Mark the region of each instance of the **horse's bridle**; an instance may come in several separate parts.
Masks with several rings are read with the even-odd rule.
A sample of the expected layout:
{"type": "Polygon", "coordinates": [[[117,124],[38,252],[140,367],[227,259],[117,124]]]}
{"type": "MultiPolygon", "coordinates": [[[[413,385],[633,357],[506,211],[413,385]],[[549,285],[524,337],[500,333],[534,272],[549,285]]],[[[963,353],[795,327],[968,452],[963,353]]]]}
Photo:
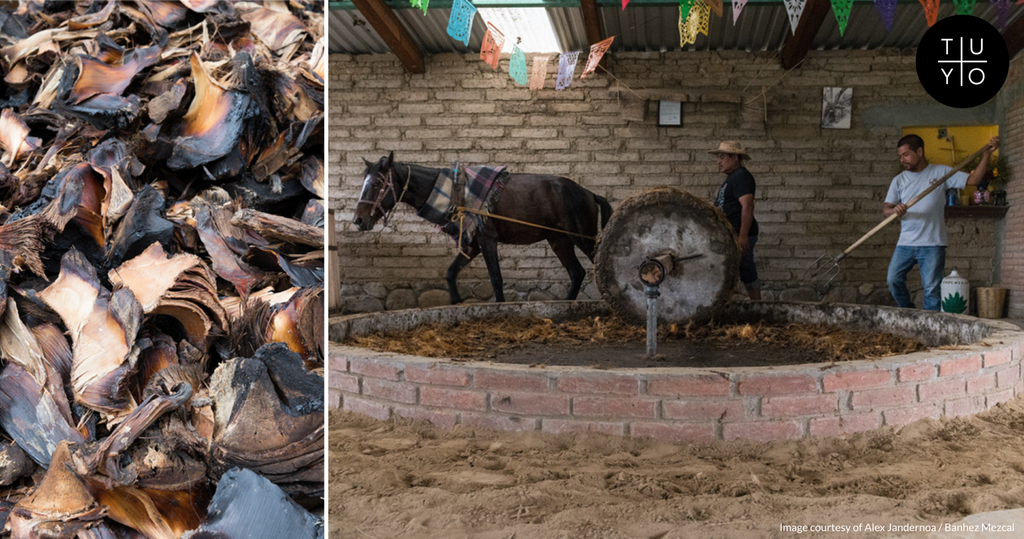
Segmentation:
{"type": "MultiPolygon", "coordinates": [[[[380,179],[383,184],[377,195],[373,200],[360,198],[357,203],[357,207],[361,204],[372,204],[369,215],[371,219],[376,212],[380,210],[383,201],[388,193],[396,194],[393,178],[394,166],[388,169],[387,174],[383,176],[378,172],[375,179],[380,179]]],[[[383,222],[382,226],[387,226],[391,216],[404,196],[408,189],[411,177],[411,167],[407,176],[405,185],[401,194],[396,197],[394,205],[386,212],[381,212],[383,215],[383,222]]]]}

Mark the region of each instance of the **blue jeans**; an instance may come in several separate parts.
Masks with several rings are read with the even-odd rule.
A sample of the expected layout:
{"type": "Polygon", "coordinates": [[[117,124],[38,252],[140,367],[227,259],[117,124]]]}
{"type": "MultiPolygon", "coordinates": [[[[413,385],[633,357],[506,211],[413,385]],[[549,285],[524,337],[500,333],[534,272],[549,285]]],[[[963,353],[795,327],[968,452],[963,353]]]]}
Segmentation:
{"type": "Polygon", "coordinates": [[[897,245],[888,269],[887,282],[890,291],[898,306],[904,308],[914,308],[906,283],[906,276],[916,263],[918,265],[924,290],[924,309],[934,311],[940,311],[941,293],[941,283],[943,276],[946,246],[924,246],[918,247],[897,245]]]}

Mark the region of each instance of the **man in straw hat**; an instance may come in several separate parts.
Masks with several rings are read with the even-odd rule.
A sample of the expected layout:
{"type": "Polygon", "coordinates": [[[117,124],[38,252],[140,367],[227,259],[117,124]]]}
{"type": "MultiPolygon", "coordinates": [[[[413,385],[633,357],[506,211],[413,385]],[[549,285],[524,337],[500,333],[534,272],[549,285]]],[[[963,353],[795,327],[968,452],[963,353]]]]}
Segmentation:
{"type": "Polygon", "coordinates": [[[758,224],[754,216],[755,179],[744,166],[744,159],[751,159],[741,144],[735,141],[722,141],[717,149],[708,152],[717,156],[718,170],[727,177],[718,191],[714,205],[722,209],[737,235],[742,254],[740,264],[740,277],[751,300],[760,300],[761,282],[758,277],[753,254],[758,235],[758,224]]]}

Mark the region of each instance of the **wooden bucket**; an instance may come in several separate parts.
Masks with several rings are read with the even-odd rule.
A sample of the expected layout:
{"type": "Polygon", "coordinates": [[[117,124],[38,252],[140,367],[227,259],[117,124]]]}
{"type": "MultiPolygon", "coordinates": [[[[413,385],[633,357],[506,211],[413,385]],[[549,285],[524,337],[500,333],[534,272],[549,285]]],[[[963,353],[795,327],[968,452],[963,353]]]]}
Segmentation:
{"type": "Polygon", "coordinates": [[[996,287],[980,287],[976,289],[977,293],[978,316],[982,318],[995,319],[1002,318],[1007,289],[996,287]]]}

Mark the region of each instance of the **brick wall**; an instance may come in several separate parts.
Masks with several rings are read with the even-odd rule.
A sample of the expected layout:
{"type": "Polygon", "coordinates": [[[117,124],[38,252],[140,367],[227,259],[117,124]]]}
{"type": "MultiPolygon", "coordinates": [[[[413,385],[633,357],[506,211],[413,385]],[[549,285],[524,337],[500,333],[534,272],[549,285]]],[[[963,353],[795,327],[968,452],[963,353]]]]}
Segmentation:
{"type": "Polygon", "coordinates": [[[1021,179],[1024,175],[1024,152],[1010,150],[1024,148],[1024,55],[1018,54],[1016,60],[1011,63],[1011,73],[1004,87],[1006,110],[1003,126],[1003,145],[1007,150],[1006,156],[1009,162],[1015,181],[1010,181],[1006,186],[1009,208],[1002,230],[1002,244],[999,252],[1000,256],[999,274],[1001,285],[1010,289],[1008,296],[1008,316],[1019,318],[1024,317],[1024,183],[1021,179]]]}
{"type": "MultiPolygon", "coordinates": [[[[758,183],[756,215],[762,226],[756,256],[767,299],[818,299],[801,276],[819,255],[837,255],[882,219],[881,204],[891,179],[899,170],[894,147],[905,124],[963,124],[940,110],[908,119],[907,109],[935,106],[917,82],[914,51],[880,50],[872,51],[812,51],[798,69],[786,74],[772,53],[719,52],[621,53],[609,57],[608,68],[620,82],[605,74],[595,74],[563,91],[554,91],[554,73],[549,73],[546,90],[530,92],[509,79],[507,56],[496,72],[472,55],[444,54],[429,58],[425,75],[408,75],[392,55],[330,56],[330,205],[336,212],[344,309],[349,312],[445,303],[444,273],[455,254],[453,243],[403,205],[385,232],[358,233],[349,224],[361,184],[364,158],[373,161],[393,150],[398,161],[440,167],[452,163],[505,165],[514,171],[565,175],[616,203],[656,185],[672,185],[709,199],[723,179],[707,151],[723,139],[741,140],[753,157],[748,166],[758,183]],[[642,121],[635,119],[639,100],[630,89],[649,97],[655,92],[687,93],[682,128],[657,128],[652,100],[642,121]],[[822,86],[853,86],[852,129],[834,130],[820,128],[822,86]]],[[[827,298],[832,301],[890,303],[885,283],[886,266],[899,233],[895,225],[876,235],[841,264],[845,270],[827,298]]],[[[563,297],[569,279],[546,245],[500,248],[507,300],[563,297]]],[[[955,267],[977,287],[991,284],[999,221],[986,219],[950,219],[947,270],[955,267]]],[[[483,261],[478,259],[460,274],[463,296],[487,299],[491,294],[483,261]]],[[[1024,135],[1019,106],[1016,137],[1024,135]]],[[[598,295],[589,280],[583,296],[598,295]]],[[[911,287],[919,291],[919,279],[912,274],[911,287]]]]}
{"type": "Polygon", "coordinates": [[[710,442],[717,439],[765,441],[809,437],[843,436],[886,426],[898,428],[921,419],[973,415],[1010,400],[1024,391],[1020,370],[1022,339],[1008,332],[972,346],[828,366],[822,364],[709,370],[691,368],[602,370],[574,367],[535,368],[478,361],[455,362],[371,351],[333,344],[329,348],[329,405],[384,420],[397,416],[427,421],[447,429],[459,424],[511,431],[538,430],[555,433],[586,432],[659,438],[679,442],[710,442]]]}

